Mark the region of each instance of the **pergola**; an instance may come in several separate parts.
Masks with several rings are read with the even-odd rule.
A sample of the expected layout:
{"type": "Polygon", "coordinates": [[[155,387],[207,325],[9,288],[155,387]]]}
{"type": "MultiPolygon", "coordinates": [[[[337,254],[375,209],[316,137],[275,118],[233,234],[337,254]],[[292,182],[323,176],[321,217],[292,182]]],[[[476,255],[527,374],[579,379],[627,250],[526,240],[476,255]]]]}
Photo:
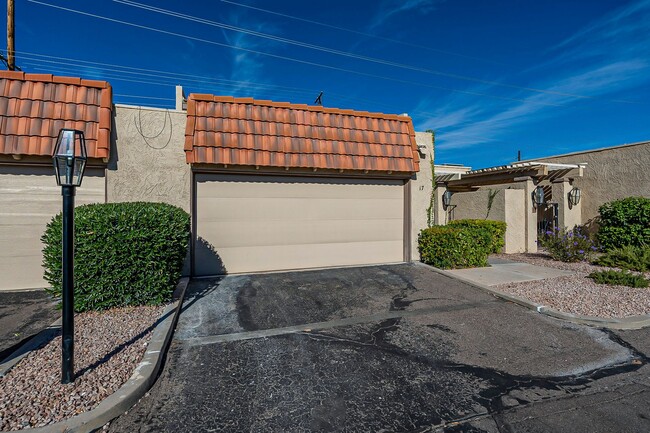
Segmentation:
{"type": "Polygon", "coordinates": [[[483,187],[499,185],[507,187],[507,193],[504,193],[504,213],[496,218],[507,222],[509,228],[506,237],[506,252],[535,252],[537,248],[537,213],[538,205],[535,200],[535,190],[540,186],[543,190],[544,203],[553,200],[556,207],[558,226],[570,228],[581,222],[580,204],[572,205],[569,200],[569,193],[573,187],[573,180],[582,176],[586,164],[560,164],[533,161],[493,167],[461,173],[445,174],[436,176],[436,209],[434,223],[446,225],[449,207],[443,205],[443,197],[446,191],[453,193],[472,193],[483,187]]]}

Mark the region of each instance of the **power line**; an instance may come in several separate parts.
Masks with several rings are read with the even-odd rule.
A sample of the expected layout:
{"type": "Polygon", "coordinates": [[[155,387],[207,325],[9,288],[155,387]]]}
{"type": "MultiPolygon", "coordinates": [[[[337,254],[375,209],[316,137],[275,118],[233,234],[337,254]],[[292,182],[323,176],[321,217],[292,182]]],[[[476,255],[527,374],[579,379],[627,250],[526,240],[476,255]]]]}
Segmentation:
{"type": "Polygon", "coordinates": [[[445,54],[464,58],[482,61],[495,64],[503,64],[503,63],[483,58],[457,53],[421,45],[393,39],[377,35],[346,28],[325,23],[300,17],[289,15],[266,9],[256,7],[249,5],[227,0],[219,0],[225,3],[258,11],[295,20],[300,21],[354,34],[398,44],[445,54]]]}
{"type": "MultiPolygon", "coordinates": [[[[313,66],[375,78],[410,84],[413,84],[408,81],[342,68],[294,58],[250,49],[191,36],[116,19],[73,9],[51,4],[36,0],[28,0],[29,2],[82,15],[117,23],[137,28],[148,30],[159,33],[183,38],[252,53],[313,66]]],[[[490,84],[498,86],[554,95],[559,96],[571,97],[585,99],[601,99],[596,97],[580,95],[523,87],[457,75],[422,69],[422,72],[427,72],[437,75],[441,75],[459,79],[479,82],[485,84],[490,84]]],[[[478,95],[489,96],[478,92],[471,92],[437,86],[421,84],[424,86],[448,91],[478,95]]],[[[490,95],[490,97],[498,99],[515,100],[514,98],[506,98],[490,95]]],[[[615,100],[611,102],[632,103],[636,103],[631,101],[615,100]]],[[[542,103],[545,105],[558,105],[556,104],[548,104],[542,103]]],[[[376,59],[379,63],[384,61],[376,59]]],[[[414,71],[420,68],[413,68],[414,71]]]]}
{"type": "Polygon", "coordinates": [[[358,75],[406,84],[471,95],[488,97],[494,99],[532,103],[540,105],[555,106],[561,106],[561,104],[557,104],[538,101],[533,101],[515,98],[504,97],[477,92],[456,89],[434,85],[421,83],[357,71],[293,58],[254,50],[208,40],[191,36],[154,28],[98,15],[46,3],[35,0],[27,0],[30,2],[42,5],[104,20],[169,35],[234,49],[295,62],[358,75]]]}
{"type": "Polygon", "coordinates": [[[122,94],[118,94],[116,93],[112,96],[126,97],[142,99],[161,100],[170,101],[174,101],[174,98],[164,98],[160,97],[142,96],[136,95],[122,94]]]}
{"type": "MultiPolygon", "coordinates": [[[[57,64],[69,65],[72,60],[78,62],[86,64],[81,66],[96,64],[102,66],[103,70],[112,71],[116,71],[121,73],[148,76],[158,78],[165,74],[172,76],[170,79],[176,79],[181,78],[187,81],[193,81],[201,83],[206,83],[206,82],[224,85],[218,81],[232,82],[242,86],[263,88],[264,87],[272,87],[292,90],[297,89],[302,92],[313,93],[314,90],[293,88],[289,87],[223,79],[210,78],[194,75],[182,74],[150,69],[128,67],[97,62],[92,62],[61,57],[33,54],[34,56],[43,57],[47,59],[35,58],[31,58],[25,55],[20,55],[21,59],[36,60],[57,64]],[[116,66],[130,71],[122,71],[114,69],[116,66]],[[130,70],[151,72],[147,73],[131,72],[130,70]],[[46,60],[52,58],[63,60],[62,61],[46,60]],[[199,79],[190,78],[188,77],[195,77],[199,79]]],[[[477,96],[509,101],[531,103],[539,105],[559,107],[564,105],[540,101],[534,101],[500,96],[470,91],[451,89],[434,85],[393,78],[361,73],[362,74],[411,85],[440,90],[444,90],[477,96]]]]}
{"type": "Polygon", "coordinates": [[[451,78],[516,89],[568,97],[591,99],[596,99],[591,96],[560,92],[514,85],[457,74],[449,73],[385,60],[320,46],[254,31],[209,20],[143,4],[130,0],[113,0],[114,2],[186,20],[259,37],[328,53],[373,63],[419,72],[451,78]]]}
{"type": "MultiPolygon", "coordinates": [[[[115,81],[121,81],[155,85],[170,87],[179,83],[176,81],[162,82],[146,81],[120,77],[119,75],[105,74],[100,70],[99,72],[85,71],[91,75],[101,79],[109,79],[115,81]]],[[[382,101],[373,100],[362,98],[354,97],[332,92],[327,92],[331,95],[335,96],[340,100],[346,100],[356,102],[375,104],[390,109],[383,111],[398,112],[404,109],[399,108],[382,101]]],[[[62,66],[57,66],[53,68],[49,65],[32,64],[28,63],[27,65],[35,66],[49,72],[77,73],[78,72],[75,68],[62,66]]],[[[156,98],[137,95],[113,94],[122,98],[127,98],[127,101],[121,100],[115,103],[129,104],[129,99],[156,99],[174,101],[174,98],[156,98]]],[[[422,110],[408,111],[412,117],[429,118],[437,116],[438,114],[422,110]]],[[[214,88],[225,87],[231,87],[233,88],[240,87],[236,84],[215,84],[209,87],[199,86],[195,86],[195,89],[205,91],[214,91],[214,88]]],[[[307,95],[312,95],[312,90],[296,88],[294,88],[299,90],[279,90],[276,94],[289,93],[293,93],[307,95]]],[[[449,126],[435,128],[438,130],[448,129],[476,123],[477,122],[459,122],[449,126]]],[[[148,107],[169,109],[171,104],[165,105],[152,103],[148,103],[148,107]]]]}

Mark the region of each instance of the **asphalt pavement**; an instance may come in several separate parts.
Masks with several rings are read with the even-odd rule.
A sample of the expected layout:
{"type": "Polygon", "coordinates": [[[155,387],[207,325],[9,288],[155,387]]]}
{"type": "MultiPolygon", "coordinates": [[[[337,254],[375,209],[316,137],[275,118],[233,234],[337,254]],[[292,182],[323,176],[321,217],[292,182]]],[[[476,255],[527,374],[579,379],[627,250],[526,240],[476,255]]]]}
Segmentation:
{"type": "Polygon", "coordinates": [[[499,299],[479,289],[418,264],[398,265],[236,276],[191,282],[164,370],[154,387],[135,407],[110,425],[111,432],[310,432],[650,432],[649,375],[650,331],[644,330],[615,333],[560,321],[499,299]]]}
{"type": "Polygon", "coordinates": [[[32,290],[30,291],[0,291],[0,362],[8,356],[24,342],[53,323],[60,315],[60,311],[56,307],[56,302],[43,290],[32,290]]]}

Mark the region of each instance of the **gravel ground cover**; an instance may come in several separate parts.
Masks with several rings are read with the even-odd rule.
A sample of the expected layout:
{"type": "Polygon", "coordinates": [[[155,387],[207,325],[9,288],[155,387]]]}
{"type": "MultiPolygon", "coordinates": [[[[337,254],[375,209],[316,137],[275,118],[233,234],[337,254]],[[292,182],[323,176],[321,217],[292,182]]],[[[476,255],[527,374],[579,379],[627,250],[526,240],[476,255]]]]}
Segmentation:
{"type": "MultiPolygon", "coordinates": [[[[571,271],[576,273],[573,275],[547,279],[539,281],[503,284],[494,287],[501,291],[521,297],[562,312],[580,315],[605,318],[620,318],[637,315],[650,314],[650,288],[635,288],[598,284],[585,276],[594,271],[612,269],[606,267],[596,266],[586,262],[568,263],[553,260],[548,254],[542,252],[535,254],[495,254],[499,258],[519,262],[571,271]]],[[[650,277],[650,273],[645,273],[645,277],[650,277]]]]}
{"type": "Polygon", "coordinates": [[[164,310],[164,305],[114,309],[99,313],[95,312],[82,313],[75,316],[75,380],[73,384],[61,385],[61,335],[55,338],[42,348],[31,353],[18,363],[5,377],[0,379],[0,431],[9,431],[42,426],[63,420],[92,409],[127,381],[142,358],[154,327],[164,310]]]}

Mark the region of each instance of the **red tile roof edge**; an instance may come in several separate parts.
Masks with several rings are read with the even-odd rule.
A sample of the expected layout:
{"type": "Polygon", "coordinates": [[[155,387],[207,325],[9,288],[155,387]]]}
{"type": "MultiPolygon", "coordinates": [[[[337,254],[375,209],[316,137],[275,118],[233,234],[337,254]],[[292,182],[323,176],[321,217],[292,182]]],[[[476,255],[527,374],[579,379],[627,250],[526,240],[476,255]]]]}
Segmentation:
{"type": "Polygon", "coordinates": [[[2,70],[0,73],[0,79],[9,79],[36,82],[48,82],[60,84],[70,84],[102,89],[110,88],[112,86],[106,81],[81,79],[80,77],[57,76],[50,74],[28,73],[20,71],[10,71],[2,70]]]}
{"type": "MultiPolygon", "coordinates": [[[[88,80],[77,77],[55,76],[51,74],[46,74],[26,73],[22,71],[0,71],[0,79],[4,79],[27,82],[36,82],[71,85],[93,88],[100,90],[100,100],[98,106],[98,116],[96,120],[97,126],[97,140],[95,140],[96,146],[94,152],[89,151],[89,158],[93,158],[107,160],[110,156],[112,121],[112,110],[113,106],[112,97],[112,86],[107,81],[93,80],[88,80]]],[[[3,152],[4,155],[12,155],[19,156],[24,155],[39,156],[39,154],[26,153],[22,152],[3,152]]]]}
{"type": "Polygon", "coordinates": [[[412,123],[410,116],[406,116],[394,114],[386,114],[378,112],[357,111],[350,109],[343,109],[309,105],[305,104],[297,104],[286,102],[280,102],[268,100],[260,100],[247,97],[236,98],[231,96],[222,96],[207,94],[199,94],[191,93],[188,98],[187,103],[187,109],[188,115],[195,115],[195,101],[231,103],[248,104],[278,108],[286,108],[321,112],[331,114],[351,115],[392,120],[397,120],[412,123]]]}
{"type": "MultiPolygon", "coordinates": [[[[252,98],[237,98],[230,96],[220,96],[209,94],[197,94],[193,93],[189,95],[187,102],[187,118],[184,148],[186,156],[186,164],[205,163],[196,160],[195,149],[193,142],[193,138],[195,131],[195,120],[197,116],[196,111],[196,102],[215,102],[235,104],[248,104],[278,108],[312,111],[333,114],[363,117],[375,118],[383,120],[395,120],[407,123],[409,140],[411,144],[412,157],[414,172],[418,172],[420,158],[415,136],[415,132],[411,117],[404,115],[377,113],[347,109],[331,108],[319,106],[311,106],[304,104],[296,104],[285,102],[278,102],[267,100],[256,100],[252,98]]],[[[249,164],[235,164],[231,163],[228,165],[237,165],[246,166],[249,164]]],[[[386,171],[384,170],[370,169],[370,171],[386,171]]],[[[393,171],[395,174],[399,171],[393,171]]],[[[355,171],[358,169],[351,169],[355,171]]]]}

